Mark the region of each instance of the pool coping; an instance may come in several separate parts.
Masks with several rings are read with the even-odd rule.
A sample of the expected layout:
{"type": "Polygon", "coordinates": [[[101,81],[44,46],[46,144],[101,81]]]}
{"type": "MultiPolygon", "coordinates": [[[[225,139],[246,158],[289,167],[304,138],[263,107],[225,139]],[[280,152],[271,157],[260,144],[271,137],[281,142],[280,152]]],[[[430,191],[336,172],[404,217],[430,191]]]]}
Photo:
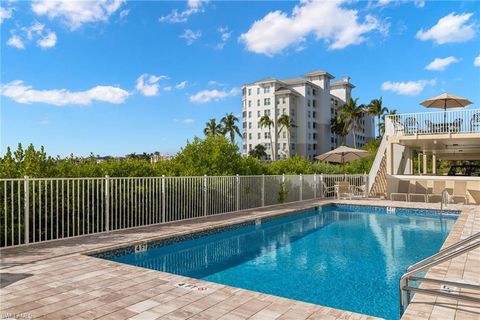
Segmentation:
{"type": "MultiPolygon", "coordinates": [[[[17,259],[19,263],[14,263],[15,258],[21,258],[22,254],[21,250],[16,250],[1,249],[0,254],[2,254],[2,265],[5,260],[9,261],[13,264],[5,268],[1,271],[22,271],[35,270],[46,264],[54,265],[59,264],[68,265],[72,269],[71,263],[69,263],[68,258],[79,261],[93,269],[97,265],[101,265],[107,268],[111,268],[135,270],[134,272],[140,275],[146,271],[140,271],[141,268],[130,266],[124,266],[118,267],[119,263],[108,261],[91,257],[85,254],[101,251],[106,251],[127,245],[131,245],[135,242],[140,243],[157,239],[162,238],[166,239],[174,235],[191,234],[192,230],[188,228],[187,222],[187,230],[182,230],[175,232],[168,232],[162,236],[157,236],[132,239],[108,246],[103,245],[101,248],[81,248],[75,252],[65,253],[65,251],[57,250],[53,250],[53,252],[47,251],[45,259],[28,259],[32,254],[26,253],[26,259],[17,259]],[[55,251],[59,251],[60,254],[55,255],[55,251]],[[5,258],[5,252],[7,257],[5,258]]],[[[195,228],[193,231],[203,231],[221,226],[231,226],[240,223],[239,220],[243,220],[243,222],[252,221],[258,218],[278,217],[281,215],[295,214],[300,210],[306,210],[321,205],[326,205],[334,203],[344,204],[365,205],[365,200],[344,200],[338,201],[332,200],[324,201],[315,200],[279,206],[272,208],[264,208],[249,210],[246,215],[235,217],[235,213],[222,215],[219,220],[213,227],[208,225],[195,228]],[[254,214],[248,214],[249,211],[254,214]]],[[[330,315],[333,318],[341,318],[345,317],[356,318],[368,318],[368,316],[330,308],[287,299],[258,293],[251,291],[221,285],[217,285],[203,281],[206,286],[217,288],[220,286],[221,290],[237,290],[234,292],[241,292],[241,294],[252,295],[252,299],[254,299],[258,305],[258,299],[263,300],[281,301],[282,304],[294,303],[295,307],[284,312],[280,317],[284,314],[294,313],[299,316],[294,318],[303,318],[298,314],[302,309],[309,310],[309,317],[316,314],[330,315]]],[[[473,210],[473,216],[480,217],[478,206],[473,209],[466,208],[471,206],[458,207],[457,209],[461,210],[460,216],[457,220],[444,245],[449,241],[455,241],[455,237],[451,235],[454,230],[465,227],[465,223],[461,226],[457,227],[459,219],[468,220],[469,213],[465,214],[466,211],[473,210]]],[[[157,271],[153,271],[157,277],[165,278],[170,280],[169,284],[171,285],[172,279],[177,279],[173,281],[189,281],[202,284],[202,281],[157,271]]],[[[372,205],[389,206],[393,206],[403,208],[412,208],[414,205],[417,209],[419,204],[393,202],[383,201],[369,201],[368,206],[372,205]]],[[[18,305],[14,304],[15,298],[13,297],[9,304],[7,300],[7,309],[2,302],[1,312],[19,312],[29,310],[27,305],[22,304],[23,308],[17,309],[18,305]]],[[[422,305],[415,302],[410,305],[405,314],[404,318],[409,319],[410,315],[414,314],[416,306],[422,305]]],[[[173,224],[164,224],[147,227],[142,227],[149,229],[155,228],[163,229],[167,229],[173,224]]],[[[7,295],[14,295],[16,285],[11,285],[6,292],[7,295]]],[[[19,281],[20,290],[28,289],[28,280],[26,284],[19,281]],[[25,289],[22,284],[27,286],[25,289]]],[[[111,236],[113,233],[94,235],[100,239],[111,236]]],[[[45,306],[32,305],[38,308],[30,310],[35,314],[35,310],[49,307],[45,306]]],[[[131,316],[139,316],[149,311],[145,310],[131,316]]],[[[258,312],[259,314],[276,303],[273,303],[258,312]]],[[[61,310],[68,310],[76,306],[67,307],[61,310]]],[[[142,231],[139,227],[135,232],[139,233],[142,231]]],[[[46,247],[39,245],[32,245],[32,247],[46,247]]],[[[85,239],[77,238],[73,241],[79,241],[85,239]]],[[[121,311],[122,309],[112,312],[111,314],[121,311]]],[[[132,232],[125,232],[130,236],[132,232]]],[[[433,204],[424,204],[430,207],[433,204]]],[[[52,246],[53,242],[46,246],[52,246]]],[[[2,297],[5,290],[2,289],[2,297]]],[[[69,240],[70,239],[58,241],[60,242],[69,240]]],[[[428,312],[421,311],[426,315],[428,312]]],[[[82,305],[81,301],[77,306],[78,310],[78,305],[82,305]]],[[[58,314],[58,312],[53,312],[52,314],[58,314]]],[[[18,249],[26,249],[24,247],[18,249]]],[[[419,316],[418,312],[415,316],[419,316]]],[[[39,279],[40,282],[44,279],[39,279]]],[[[413,318],[418,319],[418,317],[413,317],[413,318]]],[[[149,274],[152,272],[146,272],[149,274]]],[[[89,312],[91,310],[83,312],[89,312]]],[[[130,310],[130,316],[132,311],[130,310]]]]}

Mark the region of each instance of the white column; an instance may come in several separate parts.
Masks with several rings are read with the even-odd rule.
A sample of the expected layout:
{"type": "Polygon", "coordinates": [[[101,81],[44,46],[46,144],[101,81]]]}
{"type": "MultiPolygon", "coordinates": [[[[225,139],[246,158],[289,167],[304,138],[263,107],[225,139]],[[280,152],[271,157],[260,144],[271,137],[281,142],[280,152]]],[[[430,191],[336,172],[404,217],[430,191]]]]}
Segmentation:
{"type": "Polygon", "coordinates": [[[427,173],[427,154],[425,153],[423,153],[423,174],[426,175],[427,173]]]}
{"type": "Polygon", "coordinates": [[[434,153],[432,156],[432,173],[435,174],[436,174],[436,156],[434,153]]]}

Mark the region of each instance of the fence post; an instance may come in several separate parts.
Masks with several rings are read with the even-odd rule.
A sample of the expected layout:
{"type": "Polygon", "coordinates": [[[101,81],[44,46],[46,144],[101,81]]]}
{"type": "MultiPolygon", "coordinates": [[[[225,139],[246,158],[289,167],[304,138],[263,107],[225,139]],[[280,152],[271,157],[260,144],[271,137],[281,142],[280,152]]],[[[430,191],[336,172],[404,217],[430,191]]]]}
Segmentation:
{"type": "Polygon", "coordinates": [[[208,215],[207,214],[207,175],[204,175],[204,181],[203,185],[204,193],[204,216],[208,215]]]}
{"type": "Polygon", "coordinates": [[[166,198],[166,190],[165,175],[162,175],[162,210],[162,222],[165,222],[165,210],[166,206],[165,202],[166,198]]]}
{"type": "Polygon", "coordinates": [[[109,185],[110,180],[108,175],[106,175],[105,178],[105,214],[105,231],[109,231],[109,208],[109,202],[110,198],[109,185]]]}
{"type": "Polygon", "coordinates": [[[313,193],[314,191],[314,199],[318,198],[317,197],[317,178],[316,173],[314,173],[313,178],[313,182],[314,188],[313,193]]]}
{"type": "Polygon", "coordinates": [[[27,244],[29,243],[29,192],[29,178],[28,176],[24,176],[24,243],[27,244]]]}
{"type": "Polygon", "coordinates": [[[364,175],[364,187],[365,185],[364,194],[364,198],[368,198],[369,182],[369,177],[365,172],[364,175]]]}
{"type": "Polygon", "coordinates": [[[262,179],[261,196],[261,203],[262,207],[265,206],[265,176],[266,175],[262,174],[262,179]]]}
{"type": "Polygon", "coordinates": [[[303,199],[303,176],[301,173],[299,179],[300,179],[300,183],[299,198],[301,202],[303,199]]]}
{"type": "Polygon", "coordinates": [[[320,198],[322,198],[323,200],[324,196],[324,192],[323,187],[324,189],[324,183],[323,174],[324,173],[320,174],[320,198]]]}
{"type": "Polygon", "coordinates": [[[236,211],[239,211],[240,209],[240,179],[238,173],[236,176],[236,211]]]}

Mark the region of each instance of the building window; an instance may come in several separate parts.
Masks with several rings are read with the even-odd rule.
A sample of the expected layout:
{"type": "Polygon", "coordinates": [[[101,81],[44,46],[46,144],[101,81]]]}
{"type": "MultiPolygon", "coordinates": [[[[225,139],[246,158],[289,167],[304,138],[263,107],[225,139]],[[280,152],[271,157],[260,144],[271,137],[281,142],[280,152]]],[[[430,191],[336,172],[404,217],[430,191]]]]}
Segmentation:
{"type": "Polygon", "coordinates": [[[291,145],[291,149],[294,150],[295,150],[295,144],[292,143],[291,145]]]}
{"type": "Polygon", "coordinates": [[[249,150],[252,150],[252,144],[249,144],[249,150]]]}
{"type": "Polygon", "coordinates": [[[316,94],[316,90],[314,89],[313,88],[312,92],[315,97],[316,94]]]}
{"type": "Polygon", "coordinates": [[[308,133],[308,138],[310,141],[311,137],[311,133],[308,133]]]}
{"type": "Polygon", "coordinates": [[[313,139],[316,140],[316,133],[313,133],[313,139]]]}
{"type": "Polygon", "coordinates": [[[307,86],[306,90],[307,88],[306,92],[307,90],[307,95],[310,95],[311,91],[309,86],[307,86]]]}
{"type": "Polygon", "coordinates": [[[248,107],[251,107],[252,102],[250,99],[248,102],[248,107]]]}
{"type": "Polygon", "coordinates": [[[257,117],[261,118],[259,117],[261,117],[261,112],[259,109],[257,112],[257,117]]]}
{"type": "Polygon", "coordinates": [[[284,107],[282,110],[282,114],[285,115],[286,114],[286,110],[284,107]]]}
{"type": "Polygon", "coordinates": [[[250,110],[248,113],[248,117],[251,118],[252,117],[252,113],[250,110]]]}
{"type": "Polygon", "coordinates": [[[266,86],[265,88],[264,86],[264,94],[270,93],[270,86],[266,86]]]}
{"type": "Polygon", "coordinates": [[[261,100],[257,99],[257,106],[260,106],[260,101],[261,100]]]}
{"type": "Polygon", "coordinates": [[[257,95],[261,94],[260,93],[260,88],[257,88],[257,95]]]}
{"type": "Polygon", "coordinates": [[[308,144],[308,151],[311,151],[311,144],[308,144]]]}
{"type": "Polygon", "coordinates": [[[270,98],[265,98],[264,101],[264,105],[270,105],[270,98]]]}
{"type": "Polygon", "coordinates": [[[313,128],[316,128],[316,124],[317,123],[313,122],[313,128]]]}
{"type": "Polygon", "coordinates": [[[309,122],[307,122],[307,128],[311,128],[311,123],[309,122]]]}
{"type": "Polygon", "coordinates": [[[251,129],[252,128],[252,124],[250,121],[248,124],[248,128],[251,129]]]}
{"type": "Polygon", "coordinates": [[[267,139],[269,139],[269,132],[265,132],[264,134],[264,138],[267,139]]]}
{"type": "Polygon", "coordinates": [[[308,118],[311,118],[311,112],[309,111],[307,111],[307,114],[308,118]]]}
{"type": "Polygon", "coordinates": [[[252,133],[249,133],[249,140],[252,140],[252,133]]]}
{"type": "Polygon", "coordinates": [[[250,97],[251,93],[251,88],[249,88],[248,90],[248,94],[250,97]]]}
{"type": "Polygon", "coordinates": [[[313,103],[313,106],[315,109],[316,105],[316,100],[314,99],[312,103],[313,103]]]}
{"type": "Polygon", "coordinates": [[[307,106],[310,107],[311,105],[311,100],[309,99],[307,99],[307,106]]]}
{"type": "Polygon", "coordinates": [[[316,112],[314,110],[313,114],[313,118],[316,118],[316,112]]]}
{"type": "Polygon", "coordinates": [[[259,132],[257,136],[260,141],[261,138],[261,133],[259,132]]]}
{"type": "Polygon", "coordinates": [[[316,150],[316,144],[313,144],[313,150],[316,150]]]}

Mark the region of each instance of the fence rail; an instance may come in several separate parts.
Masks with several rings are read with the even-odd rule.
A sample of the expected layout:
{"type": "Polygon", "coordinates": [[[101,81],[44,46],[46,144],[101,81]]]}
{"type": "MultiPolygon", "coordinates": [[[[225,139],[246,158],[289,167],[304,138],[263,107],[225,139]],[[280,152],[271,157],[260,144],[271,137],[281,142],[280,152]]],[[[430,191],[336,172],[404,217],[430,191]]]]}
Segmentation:
{"type": "MultiPolygon", "coordinates": [[[[341,181],[347,181],[352,185],[368,190],[368,175],[335,175],[212,176],[190,177],[134,177],[74,178],[44,178],[0,179],[0,237],[1,247],[15,246],[109,231],[182,220],[279,204],[319,198],[333,197],[332,186],[341,181]]],[[[367,196],[367,192],[358,196],[367,196]]]]}
{"type": "Polygon", "coordinates": [[[400,136],[411,135],[415,135],[455,133],[480,133],[480,109],[466,109],[464,110],[433,112],[399,114],[386,116],[386,120],[393,125],[394,135],[400,136]]]}

